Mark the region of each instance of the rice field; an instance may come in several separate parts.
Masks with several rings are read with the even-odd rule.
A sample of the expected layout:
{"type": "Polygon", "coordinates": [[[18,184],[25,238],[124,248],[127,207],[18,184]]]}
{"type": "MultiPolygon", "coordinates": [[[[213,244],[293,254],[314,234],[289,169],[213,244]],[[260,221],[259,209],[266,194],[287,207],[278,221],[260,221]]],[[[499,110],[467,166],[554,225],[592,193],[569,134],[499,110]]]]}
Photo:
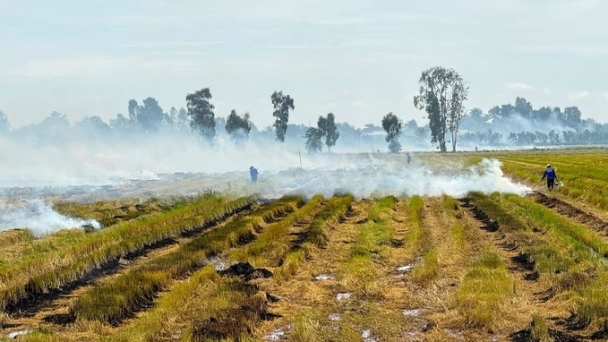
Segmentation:
{"type": "Polygon", "coordinates": [[[214,193],[178,198],[151,198],[136,205],[129,198],[83,203],[61,201],[54,207],[63,214],[103,221],[104,229],[88,232],[71,228],[37,239],[26,230],[0,231],[0,325],[2,338],[21,341],[511,341],[598,341],[608,339],[608,174],[605,150],[589,150],[485,152],[449,154],[439,159],[436,154],[416,154],[414,159],[437,165],[454,162],[472,165],[489,156],[500,160],[504,174],[534,189],[524,196],[473,191],[462,196],[380,195],[361,198],[349,193],[307,195],[287,194],[270,199],[263,196],[214,193]],[[564,186],[549,192],[539,180],[546,164],[551,162],[564,186]]]}

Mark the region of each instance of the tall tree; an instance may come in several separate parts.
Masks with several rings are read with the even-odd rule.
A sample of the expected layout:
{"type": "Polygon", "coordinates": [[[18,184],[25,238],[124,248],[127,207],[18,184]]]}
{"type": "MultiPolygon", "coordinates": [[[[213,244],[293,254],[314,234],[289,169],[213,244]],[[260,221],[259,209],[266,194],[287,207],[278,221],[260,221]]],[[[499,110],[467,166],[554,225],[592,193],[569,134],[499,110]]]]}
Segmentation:
{"type": "Polygon", "coordinates": [[[204,88],[193,93],[189,93],[186,97],[188,114],[191,119],[190,124],[192,128],[197,131],[211,144],[215,136],[215,129],[216,125],[214,113],[213,111],[214,107],[209,101],[212,97],[209,88],[204,88]]]}
{"type": "Polygon", "coordinates": [[[387,132],[387,136],[385,137],[385,141],[389,143],[388,148],[391,153],[398,153],[401,149],[401,145],[398,140],[401,133],[402,127],[402,121],[396,116],[391,112],[383,117],[382,121],[382,125],[383,129],[387,132]]]}
{"type": "Polygon", "coordinates": [[[327,117],[320,116],[317,123],[317,127],[321,130],[325,139],[325,144],[329,151],[331,147],[335,145],[340,135],[337,129],[335,122],[335,117],[333,113],[328,113],[327,117]]]}
{"type": "Polygon", "coordinates": [[[425,109],[428,114],[432,143],[438,143],[442,153],[447,151],[445,138],[448,130],[451,133],[452,151],[456,151],[456,147],[459,125],[464,113],[464,109],[463,102],[467,99],[468,93],[468,88],[459,74],[452,69],[448,69],[441,67],[434,67],[422,72],[421,78],[419,80],[420,84],[419,95],[414,96],[414,105],[421,110],[425,109]]]}
{"type": "Polygon", "coordinates": [[[514,110],[522,116],[523,118],[530,119],[533,111],[533,108],[530,102],[528,102],[525,98],[517,97],[515,101],[515,103],[514,110]]]}
{"type": "Polygon", "coordinates": [[[322,140],[324,133],[322,129],[313,127],[309,127],[306,131],[304,137],[306,138],[305,147],[309,153],[313,153],[320,152],[323,146],[322,140]]]}
{"type": "Polygon", "coordinates": [[[139,105],[136,100],[131,99],[128,105],[129,117],[131,121],[135,123],[135,125],[139,131],[147,133],[156,132],[163,124],[167,116],[159,105],[157,100],[151,97],[149,97],[143,100],[143,106],[139,105]]]}
{"type": "Polygon", "coordinates": [[[165,114],[155,98],[149,97],[143,100],[143,105],[138,107],[137,115],[137,119],[138,125],[143,132],[156,132],[163,124],[165,118],[165,114]]]}
{"type": "Polygon", "coordinates": [[[275,122],[273,125],[275,132],[276,136],[276,140],[284,142],[285,136],[287,129],[289,118],[289,109],[294,110],[294,101],[289,95],[285,95],[281,92],[275,92],[271,96],[271,100],[274,107],[273,115],[275,118],[275,122]]]}
{"type": "Polygon", "coordinates": [[[227,132],[231,137],[232,140],[237,143],[241,143],[245,142],[248,138],[251,128],[250,116],[247,112],[240,116],[234,111],[236,110],[232,110],[226,121],[225,128],[227,132]]]}
{"type": "Polygon", "coordinates": [[[9,123],[7,115],[1,110],[0,111],[0,133],[2,133],[7,132],[10,128],[10,123],[9,123]]]}
{"type": "Polygon", "coordinates": [[[581,111],[575,106],[571,106],[573,107],[566,107],[564,110],[564,119],[566,123],[570,126],[574,128],[578,128],[581,122],[581,111]]]}

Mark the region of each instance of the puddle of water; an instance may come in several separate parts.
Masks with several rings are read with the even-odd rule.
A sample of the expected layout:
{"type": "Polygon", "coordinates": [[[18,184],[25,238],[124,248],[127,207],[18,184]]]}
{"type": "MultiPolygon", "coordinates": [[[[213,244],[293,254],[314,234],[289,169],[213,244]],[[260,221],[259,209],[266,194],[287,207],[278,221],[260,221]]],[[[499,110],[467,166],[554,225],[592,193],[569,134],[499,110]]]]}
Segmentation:
{"type": "Polygon", "coordinates": [[[280,328],[276,328],[268,335],[264,337],[264,340],[269,341],[280,341],[285,334],[285,332],[280,328]]]}
{"type": "Polygon", "coordinates": [[[362,338],[364,342],[377,342],[377,340],[371,335],[371,331],[369,330],[364,330],[361,335],[362,338]]]}
{"type": "Polygon", "coordinates": [[[207,261],[215,267],[216,271],[221,271],[225,270],[228,266],[228,263],[224,260],[216,256],[212,257],[209,257],[207,261]]]}
{"type": "Polygon", "coordinates": [[[315,277],[314,276],[314,280],[319,281],[325,280],[329,280],[334,279],[334,276],[333,276],[329,274],[320,274],[315,277]]]}
{"type": "Polygon", "coordinates": [[[402,310],[403,315],[408,316],[416,316],[416,317],[420,316],[420,315],[422,311],[421,309],[406,309],[402,310]]]}
{"type": "Polygon", "coordinates": [[[339,301],[345,299],[347,299],[351,297],[352,293],[339,293],[336,295],[336,299],[339,301]]]}
{"type": "Polygon", "coordinates": [[[400,272],[407,272],[411,270],[414,266],[413,264],[407,264],[409,265],[405,265],[397,267],[397,271],[400,272]]]}
{"type": "Polygon", "coordinates": [[[8,338],[13,339],[17,338],[19,336],[28,334],[32,332],[34,330],[30,329],[25,329],[27,330],[23,330],[10,333],[7,336],[8,338]]]}
{"type": "Polygon", "coordinates": [[[333,314],[329,314],[329,316],[328,316],[331,321],[340,321],[341,319],[340,315],[335,313],[331,313],[333,314]]]}
{"type": "Polygon", "coordinates": [[[263,340],[268,341],[275,342],[285,340],[286,336],[286,335],[285,331],[293,328],[293,324],[290,324],[285,327],[280,327],[275,329],[268,335],[264,336],[263,340]]]}

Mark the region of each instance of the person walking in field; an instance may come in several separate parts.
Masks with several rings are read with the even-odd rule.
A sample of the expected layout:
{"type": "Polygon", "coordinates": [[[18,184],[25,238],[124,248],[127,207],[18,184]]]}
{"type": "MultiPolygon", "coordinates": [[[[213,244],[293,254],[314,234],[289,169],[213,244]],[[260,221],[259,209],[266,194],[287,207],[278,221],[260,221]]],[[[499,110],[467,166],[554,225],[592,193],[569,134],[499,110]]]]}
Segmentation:
{"type": "Polygon", "coordinates": [[[250,172],[251,180],[252,184],[256,184],[257,182],[258,170],[254,167],[252,166],[249,168],[250,172]]]}
{"type": "Polygon", "coordinates": [[[406,153],[407,157],[407,164],[410,164],[411,160],[411,157],[409,153],[410,152],[406,153]]]}
{"type": "Polygon", "coordinates": [[[547,181],[547,188],[550,190],[554,190],[555,186],[555,181],[559,181],[558,180],[555,170],[551,167],[550,163],[549,165],[548,163],[541,179],[541,183],[546,177],[547,181]]]}

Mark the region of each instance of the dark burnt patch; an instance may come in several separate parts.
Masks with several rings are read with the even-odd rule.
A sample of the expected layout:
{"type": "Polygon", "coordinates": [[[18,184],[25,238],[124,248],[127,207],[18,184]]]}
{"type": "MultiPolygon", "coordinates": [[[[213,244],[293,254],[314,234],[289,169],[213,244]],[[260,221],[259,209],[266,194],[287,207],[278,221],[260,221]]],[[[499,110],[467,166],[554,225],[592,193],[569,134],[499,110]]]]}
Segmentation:
{"type": "Polygon", "coordinates": [[[273,276],[272,272],[266,269],[262,268],[255,268],[248,262],[243,263],[241,262],[232,265],[225,270],[219,271],[218,273],[223,276],[238,276],[242,278],[246,281],[259,278],[269,278],[273,276]]]}

